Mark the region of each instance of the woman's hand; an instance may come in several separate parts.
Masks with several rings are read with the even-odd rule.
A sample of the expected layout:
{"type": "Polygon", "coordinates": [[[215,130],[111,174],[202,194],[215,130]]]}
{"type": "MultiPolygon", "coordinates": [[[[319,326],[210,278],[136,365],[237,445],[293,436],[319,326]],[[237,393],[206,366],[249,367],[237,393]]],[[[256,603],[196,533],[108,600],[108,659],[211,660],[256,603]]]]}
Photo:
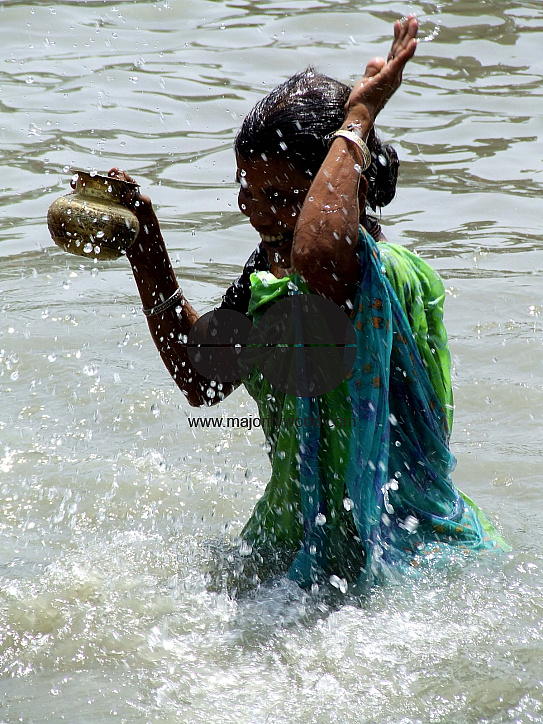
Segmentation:
{"type": "Polygon", "coordinates": [[[133,258],[140,253],[146,254],[151,253],[153,246],[163,246],[163,242],[158,220],[149,197],[140,193],[138,184],[131,176],[124,171],[114,167],[108,172],[108,176],[136,185],[132,188],[128,187],[123,199],[123,204],[129,208],[137,217],[140,223],[140,230],[137,238],[127,253],[128,258],[132,262],[133,258]]]}
{"type": "Polygon", "coordinates": [[[376,117],[401,83],[403,70],[406,64],[414,55],[417,45],[418,21],[414,15],[409,15],[405,20],[396,22],[394,26],[394,37],[391,49],[386,61],[379,57],[372,59],[367,65],[364,77],[355,84],[345,107],[346,116],[360,115],[362,109],[362,115],[369,115],[369,120],[372,124],[376,117]]]}
{"type": "Polygon", "coordinates": [[[108,176],[136,185],[136,189],[128,187],[126,193],[123,198],[123,203],[135,213],[139,220],[156,219],[151,200],[148,196],[141,195],[137,183],[134,178],[124,171],[115,167],[108,171],[108,176]]]}

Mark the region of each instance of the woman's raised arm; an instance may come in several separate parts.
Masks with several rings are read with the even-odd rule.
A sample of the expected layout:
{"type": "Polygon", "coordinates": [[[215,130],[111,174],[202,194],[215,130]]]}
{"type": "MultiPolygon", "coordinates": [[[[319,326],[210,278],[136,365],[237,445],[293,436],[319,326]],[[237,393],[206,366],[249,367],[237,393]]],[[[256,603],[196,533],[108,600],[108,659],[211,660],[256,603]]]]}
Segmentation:
{"type": "Polygon", "coordinates": [[[401,83],[403,69],[415,52],[418,23],[413,15],[395,24],[393,43],[387,60],[375,58],[368,63],[364,77],[355,84],[345,107],[345,120],[340,130],[347,134],[333,136],[329,152],[315,177],[299,215],[291,256],[292,266],[307,282],[312,290],[329,298],[339,305],[354,297],[359,276],[357,246],[360,210],[364,208],[368,182],[361,172],[368,166],[367,153],[353,137],[365,142],[372,129],[376,117],[401,83]]]}

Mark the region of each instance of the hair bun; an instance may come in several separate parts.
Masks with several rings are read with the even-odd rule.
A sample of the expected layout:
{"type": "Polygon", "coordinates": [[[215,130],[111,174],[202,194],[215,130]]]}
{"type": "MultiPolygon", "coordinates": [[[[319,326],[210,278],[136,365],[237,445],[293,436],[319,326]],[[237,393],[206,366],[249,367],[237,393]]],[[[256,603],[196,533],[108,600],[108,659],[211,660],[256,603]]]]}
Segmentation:
{"type": "Polygon", "coordinates": [[[374,211],[379,207],[383,207],[389,204],[395,196],[399,167],[399,160],[396,151],[391,145],[382,143],[373,132],[368,140],[372,159],[372,163],[365,173],[369,186],[366,202],[374,211]]]}

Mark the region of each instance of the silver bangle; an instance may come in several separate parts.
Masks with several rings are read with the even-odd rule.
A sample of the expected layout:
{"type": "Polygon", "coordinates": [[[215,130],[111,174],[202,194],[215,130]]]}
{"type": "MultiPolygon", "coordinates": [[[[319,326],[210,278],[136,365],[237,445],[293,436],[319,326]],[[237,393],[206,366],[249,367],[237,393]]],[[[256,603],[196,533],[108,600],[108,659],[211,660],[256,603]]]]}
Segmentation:
{"type": "Polygon", "coordinates": [[[142,308],[143,313],[148,317],[156,315],[161,313],[176,305],[183,295],[183,290],[179,287],[175,291],[170,297],[158,304],[153,307],[147,308],[142,308]]]}
{"type": "Polygon", "coordinates": [[[336,137],[342,137],[354,143],[361,151],[363,159],[362,171],[367,170],[371,164],[371,153],[368,147],[362,138],[360,132],[356,132],[355,130],[344,129],[340,129],[328,135],[327,137],[331,143],[336,137]]]}

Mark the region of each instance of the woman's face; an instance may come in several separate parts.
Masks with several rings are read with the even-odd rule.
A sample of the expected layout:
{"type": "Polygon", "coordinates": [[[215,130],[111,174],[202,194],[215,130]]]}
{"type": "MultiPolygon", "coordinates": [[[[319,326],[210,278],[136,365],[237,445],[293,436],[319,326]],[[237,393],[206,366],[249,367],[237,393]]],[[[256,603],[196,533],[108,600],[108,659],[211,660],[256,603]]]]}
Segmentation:
{"type": "Polygon", "coordinates": [[[299,213],[312,182],[285,158],[262,158],[250,161],[246,161],[237,156],[237,181],[241,184],[238,199],[239,208],[250,220],[251,224],[260,235],[263,245],[270,249],[283,248],[292,243],[294,231],[299,213]]]}

